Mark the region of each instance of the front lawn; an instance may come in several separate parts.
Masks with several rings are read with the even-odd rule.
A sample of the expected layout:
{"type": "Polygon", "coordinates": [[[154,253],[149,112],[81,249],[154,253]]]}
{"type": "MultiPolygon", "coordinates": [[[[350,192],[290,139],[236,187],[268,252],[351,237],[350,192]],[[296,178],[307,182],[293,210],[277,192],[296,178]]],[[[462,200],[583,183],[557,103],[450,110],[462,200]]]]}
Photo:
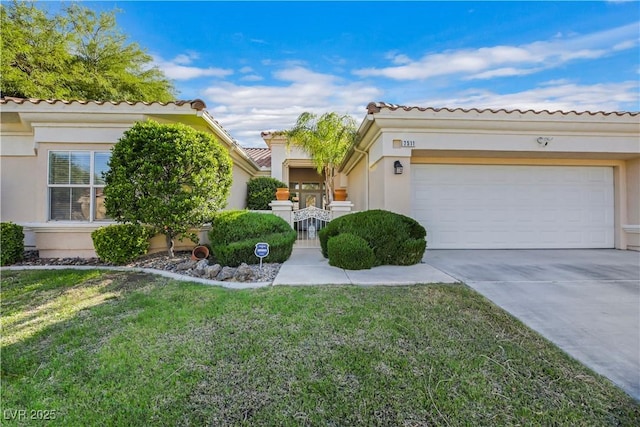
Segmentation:
{"type": "Polygon", "coordinates": [[[42,425],[45,413],[51,418],[46,425],[74,426],[223,425],[391,425],[395,426],[458,425],[640,425],[640,405],[605,379],[593,373],[464,285],[429,285],[409,287],[273,287],[241,291],[181,283],[144,274],[69,270],[61,271],[2,272],[1,396],[3,425],[42,425]]]}

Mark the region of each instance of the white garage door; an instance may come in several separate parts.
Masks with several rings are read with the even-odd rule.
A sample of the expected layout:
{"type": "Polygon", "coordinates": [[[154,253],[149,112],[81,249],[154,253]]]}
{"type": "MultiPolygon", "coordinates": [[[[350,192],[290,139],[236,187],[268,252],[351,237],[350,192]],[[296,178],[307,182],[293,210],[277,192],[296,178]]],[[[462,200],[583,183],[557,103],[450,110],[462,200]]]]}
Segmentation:
{"type": "Polygon", "coordinates": [[[412,177],[413,215],[427,230],[428,247],[444,249],[483,248],[491,249],[510,248],[614,248],[614,214],[613,171],[612,167],[519,166],[487,165],[411,165],[412,177]]]}

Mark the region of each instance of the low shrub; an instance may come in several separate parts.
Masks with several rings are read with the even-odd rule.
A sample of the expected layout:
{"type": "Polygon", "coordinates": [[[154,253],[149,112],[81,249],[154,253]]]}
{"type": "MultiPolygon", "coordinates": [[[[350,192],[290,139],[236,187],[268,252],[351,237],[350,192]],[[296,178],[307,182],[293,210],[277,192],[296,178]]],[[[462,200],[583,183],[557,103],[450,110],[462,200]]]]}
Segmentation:
{"type": "Polygon", "coordinates": [[[374,264],[375,258],[373,250],[365,240],[351,233],[344,233],[333,237],[328,240],[328,256],[330,265],[350,270],[370,269],[374,264]]]}
{"type": "Polygon", "coordinates": [[[91,235],[96,253],[101,260],[115,264],[126,264],[147,253],[150,244],[149,240],[153,235],[152,229],[138,224],[114,224],[94,230],[91,235]]]}
{"type": "Polygon", "coordinates": [[[260,242],[265,242],[269,244],[269,255],[264,260],[264,262],[275,263],[281,263],[287,260],[291,255],[296,238],[296,234],[293,230],[292,233],[284,233],[267,235],[259,238],[251,238],[241,241],[235,242],[225,245],[219,245],[214,247],[214,254],[217,260],[220,264],[233,267],[238,267],[241,263],[256,264],[259,260],[254,253],[256,244],[260,242]]]}
{"type": "Polygon", "coordinates": [[[426,248],[426,230],[416,221],[410,217],[384,210],[371,210],[351,214],[340,217],[332,221],[318,233],[323,255],[328,258],[328,240],[343,233],[351,233],[364,239],[373,250],[375,257],[374,265],[412,265],[420,262],[426,248]]]}
{"type": "Polygon", "coordinates": [[[213,254],[220,264],[235,267],[242,263],[255,264],[258,260],[254,253],[256,243],[264,242],[269,244],[269,255],[265,258],[265,262],[284,262],[290,257],[297,235],[296,233],[285,220],[275,215],[235,210],[235,211],[222,211],[213,218],[209,238],[213,254]]]}
{"type": "Polygon", "coordinates": [[[22,260],[24,255],[24,234],[22,226],[9,222],[2,222],[0,225],[0,265],[4,266],[12,264],[22,260]]]}
{"type": "Polygon", "coordinates": [[[247,197],[246,201],[248,210],[271,210],[269,203],[275,200],[275,193],[277,188],[289,187],[288,185],[281,181],[270,177],[257,177],[249,180],[247,184],[247,197]]]}

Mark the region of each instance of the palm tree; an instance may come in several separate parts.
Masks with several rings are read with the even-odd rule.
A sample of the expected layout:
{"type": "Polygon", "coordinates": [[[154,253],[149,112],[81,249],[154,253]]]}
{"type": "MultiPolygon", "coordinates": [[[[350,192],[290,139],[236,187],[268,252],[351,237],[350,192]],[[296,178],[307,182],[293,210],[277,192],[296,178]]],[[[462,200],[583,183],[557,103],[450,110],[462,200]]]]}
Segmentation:
{"type": "Polygon", "coordinates": [[[304,112],[298,118],[294,127],[285,132],[289,144],[293,144],[300,147],[311,156],[318,173],[324,173],[325,181],[326,200],[333,201],[333,182],[337,170],[356,138],[357,134],[356,122],[350,115],[340,115],[334,112],[325,113],[319,117],[314,113],[304,112]]]}

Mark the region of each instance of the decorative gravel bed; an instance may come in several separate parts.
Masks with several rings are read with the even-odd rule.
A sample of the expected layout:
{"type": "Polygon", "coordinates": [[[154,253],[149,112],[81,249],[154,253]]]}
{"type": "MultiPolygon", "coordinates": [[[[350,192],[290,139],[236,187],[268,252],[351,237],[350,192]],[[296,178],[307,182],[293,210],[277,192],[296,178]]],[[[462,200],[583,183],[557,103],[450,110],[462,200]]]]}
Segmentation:
{"type": "MultiPolygon", "coordinates": [[[[277,263],[263,263],[262,268],[257,264],[248,265],[243,263],[237,268],[219,265],[211,258],[198,261],[191,260],[191,252],[176,252],[173,258],[164,253],[151,254],[140,258],[133,262],[126,265],[126,267],[132,267],[145,268],[168,271],[179,274],[219,281],[244,282],[272,282],[278,274],[281,264],[277,263]]],[[[40,258],[37,251],[26,251],[24,260],[13,265],[21,266],[114,266],[114,264],[102,262],[99,258],[40,258]]]]}

